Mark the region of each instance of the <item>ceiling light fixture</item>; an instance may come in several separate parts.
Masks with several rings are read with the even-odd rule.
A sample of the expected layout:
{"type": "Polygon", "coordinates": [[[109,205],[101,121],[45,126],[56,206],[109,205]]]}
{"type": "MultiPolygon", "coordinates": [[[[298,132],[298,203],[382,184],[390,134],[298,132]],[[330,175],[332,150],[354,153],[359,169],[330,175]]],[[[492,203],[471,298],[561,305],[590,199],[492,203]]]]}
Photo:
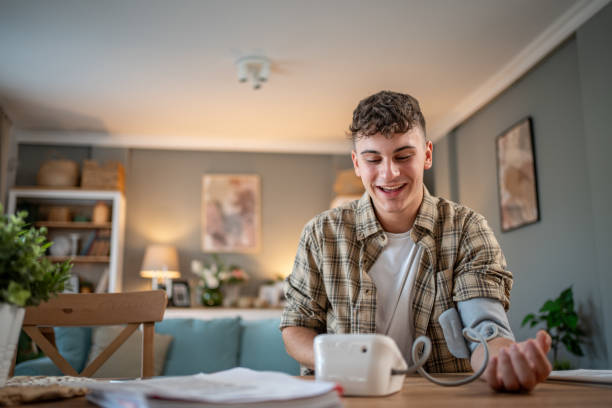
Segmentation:
{"type": "Polygon", "coordinates": [[[256,90],[260,88],[262,83],[267,81],[270,71],[270,61],[267,57],[261,56],[247,56],[239,58],[236,62],[239,82],[246,82],[250,77],[254,89],[256,90]]]}

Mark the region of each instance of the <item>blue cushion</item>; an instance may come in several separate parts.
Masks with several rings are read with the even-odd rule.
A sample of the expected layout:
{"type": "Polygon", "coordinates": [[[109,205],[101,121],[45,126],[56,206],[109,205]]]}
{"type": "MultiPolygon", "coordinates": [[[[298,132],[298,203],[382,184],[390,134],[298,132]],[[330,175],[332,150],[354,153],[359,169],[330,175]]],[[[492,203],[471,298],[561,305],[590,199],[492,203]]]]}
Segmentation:
{"type": "Polygon", "coordinates": [[[57,348],[59,352],[77,372],[81,372],[85,367],[91,346],[92,327],[55,327],[55,340],[57,348]]]}
{"type": "Polygon", "coordinates": [[[209,373],[229,369],[238,366],[238,360],[240,329],[240,317],[207,320],[189,319],[168,319],[156,324],[155,329],[157,333],[173,335],[174,339],[168,352],[163,375],[189,375],[202,372],[209,373]]]}
{"type": "Polygon", "coordinates": [[[15,366],[14,373],[15,376],[37,376],[41,375],[48,376],[60,376],[64,375],[56,365],[47,357],[42,357],[35,359],[26,361],[20,363],[15,366]]]}
{"type": "MultiPolygon", "coordinates": [[[[55,343],[59,352],[77,372],[82,371],[87,360],[91,345],[91,333],[92,331],[90,327],[54,327],[55,343]]],[[[20,363],[15,368],[15,375],[45,375],[56,376],[63,375],[57,366],[47,357],[40,358],[20,363]]]]}
{"type": "Polygon", "coordinates": [[[300,375],[300,369],[299,363],[287,354],[279,328],[280,318],[274,318],[250,321],[241,321],[242,328],[239,366],[256,370],[274,371],[279,371],[294,375],[300,375]]]}

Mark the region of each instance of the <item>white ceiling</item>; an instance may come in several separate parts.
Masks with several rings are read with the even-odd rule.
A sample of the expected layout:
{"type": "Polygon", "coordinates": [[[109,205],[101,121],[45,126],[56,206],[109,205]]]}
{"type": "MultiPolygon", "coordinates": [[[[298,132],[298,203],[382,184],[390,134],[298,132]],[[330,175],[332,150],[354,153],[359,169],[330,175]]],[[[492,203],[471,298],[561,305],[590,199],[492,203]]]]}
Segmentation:
{"type": "Polygon", "coordinates": [[[383,88],[412,94],[419,99],[428,123],[428,135],[436,141],[524,73],[610,0],[437,0],[373,1],[339,0],[178,1],[148,0],[60,1],[0,0],[0,104],[11,120],[21,141],[163,148],[319,152],[347,152],[345,133],[358,100],[383,88]],[[269,81],[257,92],[247,84],[238,82],[234,62],[238,57],[255,53],[267,55],[273,63],[269,81]]]}

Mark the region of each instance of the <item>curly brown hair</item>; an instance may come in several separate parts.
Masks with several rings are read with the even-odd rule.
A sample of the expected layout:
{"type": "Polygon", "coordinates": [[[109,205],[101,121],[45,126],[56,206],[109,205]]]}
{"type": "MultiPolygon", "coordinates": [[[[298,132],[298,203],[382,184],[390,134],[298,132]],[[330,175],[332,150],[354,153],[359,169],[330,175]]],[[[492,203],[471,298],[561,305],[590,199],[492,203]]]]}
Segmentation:
{"type": "Polygon", "coordinates": [[[379,133],[390,139],[396,133],[405,133],[419,125],[425,134],[425,120],[420,108],[418,101],[413,97],[409,95],[390,91],[381,91],[360,101],[353,113],[353,119],[352,123],[349,127],[349,135],[353,143],[361,138],[371,136],[379,133]]]}

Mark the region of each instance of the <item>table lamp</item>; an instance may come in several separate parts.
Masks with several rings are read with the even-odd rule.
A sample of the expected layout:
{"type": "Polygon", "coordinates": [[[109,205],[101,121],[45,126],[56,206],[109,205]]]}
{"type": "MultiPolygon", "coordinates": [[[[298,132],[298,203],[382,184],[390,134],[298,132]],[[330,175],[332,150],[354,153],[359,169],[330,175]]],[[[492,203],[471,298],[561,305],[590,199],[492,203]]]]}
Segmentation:
{"type": "Polygon", "coordinates": [[[178,256],[176,248],[172,245],[165,245],[158,244],[147,246],[144,257],[140,273],[141,277],[152,279],[152,290],[158,289],[159,279],[163,279],[165,283],[167,295],[169,299],[172,297],[172,279],[180,278],[181,275],[178,266],[178,256]]]}
{"type": "Polygon", "coordinates": [[[365,190],[361,179],[357,176],[352,168],[337,171],[336,177],[333,188],[335,196],[331,203],[330,208],[333,209],[347,202],[359,199],[363,194],[365,190]]]}

